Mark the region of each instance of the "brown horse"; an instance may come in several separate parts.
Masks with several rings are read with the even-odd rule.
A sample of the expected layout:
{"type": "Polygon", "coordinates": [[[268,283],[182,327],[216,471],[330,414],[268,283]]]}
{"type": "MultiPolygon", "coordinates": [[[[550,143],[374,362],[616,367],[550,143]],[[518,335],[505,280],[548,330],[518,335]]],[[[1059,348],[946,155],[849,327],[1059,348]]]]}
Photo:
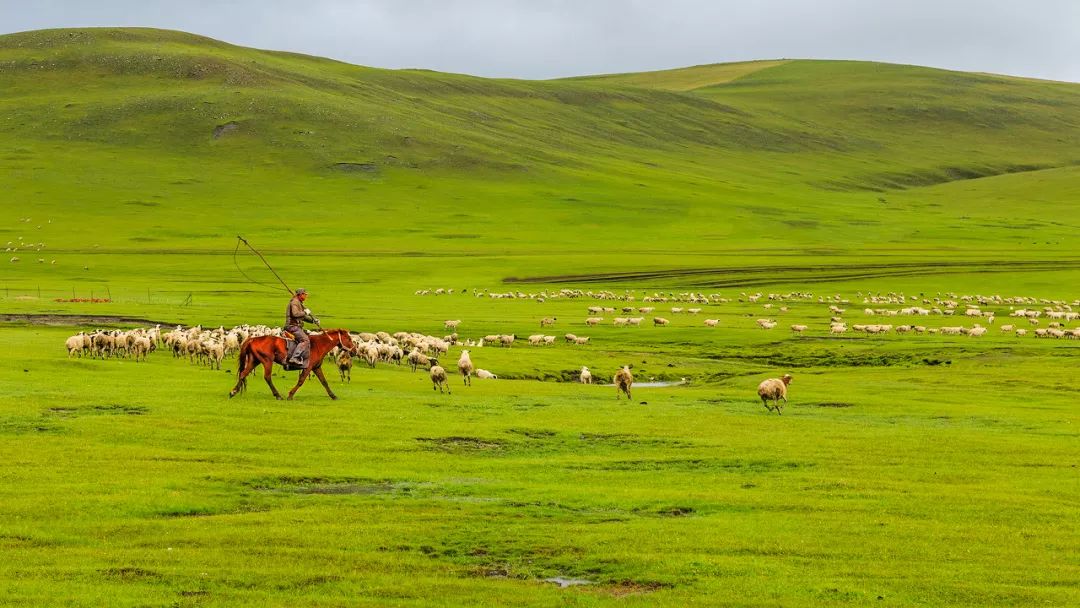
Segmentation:
{"type": "MultiPolygon", "coordinates": [[[[274,363],[284,366],[288,348],[285,338],[267,335],[247,339],[241,344],[238,365],[238,382],[229,394],[230,398],[246,389],[247,376],[261,363],[264,368],[264,378],[277,400],[283,399],[271,380],[274,363]]],[[[354,354],[356,348],[348,331],[344,329],[330,329],[321,334],[310,334],[310,354],[307,366],[301,373],[297,383],[288,393],[288,399],[292,400],[294,395],[312,372],[318,377],[331,399],[337,399],[327,382],[322,370],[323,359],[330,350],[337,346],[354,354]]]]}

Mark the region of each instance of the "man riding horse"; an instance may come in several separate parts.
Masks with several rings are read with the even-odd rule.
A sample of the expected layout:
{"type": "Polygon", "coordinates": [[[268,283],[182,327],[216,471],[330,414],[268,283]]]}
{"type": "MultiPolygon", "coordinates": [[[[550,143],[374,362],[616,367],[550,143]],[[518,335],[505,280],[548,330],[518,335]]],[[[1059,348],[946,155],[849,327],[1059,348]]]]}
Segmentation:
{"type": "Polygon", "coordinates": [[[298,288],[288,304],[284,329],[295,337],[296,345],[288,362],[289,366],[295,366],[299,368],[306,366],[308,355],[310,351],[310,338],[303,328],[304,321],[320,325],[319,319],[313,316],[310,310],[303,305],[308,296],[306,289],[298,288]]]}

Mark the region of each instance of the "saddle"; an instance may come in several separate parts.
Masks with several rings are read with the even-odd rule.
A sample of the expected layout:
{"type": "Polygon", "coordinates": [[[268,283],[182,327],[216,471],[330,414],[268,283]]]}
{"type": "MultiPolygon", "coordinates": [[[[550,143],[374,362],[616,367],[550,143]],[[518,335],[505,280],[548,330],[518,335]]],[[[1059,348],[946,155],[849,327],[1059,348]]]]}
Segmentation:
{"type": "Polygon", "coordinates": [[[299,343],[296,340],[295,336],[290,332],[283,330],[281,337],[286,340],[286,357],[282,367],[286,371],[294,371],[306,369],[310,353],[304,357],[304,362],[298,366],[290,362],[299,343]]]}

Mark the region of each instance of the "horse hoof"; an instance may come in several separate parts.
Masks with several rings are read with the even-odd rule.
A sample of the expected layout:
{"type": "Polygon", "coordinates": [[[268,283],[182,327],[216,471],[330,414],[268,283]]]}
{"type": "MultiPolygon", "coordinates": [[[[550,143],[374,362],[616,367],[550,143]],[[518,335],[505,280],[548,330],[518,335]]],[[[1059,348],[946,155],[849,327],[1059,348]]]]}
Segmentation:
{"type": "Polygon", "coordinates": [[[335,395],[330,395],[330,397],[332,400],[336,400],[339,398],[335,395]]]}

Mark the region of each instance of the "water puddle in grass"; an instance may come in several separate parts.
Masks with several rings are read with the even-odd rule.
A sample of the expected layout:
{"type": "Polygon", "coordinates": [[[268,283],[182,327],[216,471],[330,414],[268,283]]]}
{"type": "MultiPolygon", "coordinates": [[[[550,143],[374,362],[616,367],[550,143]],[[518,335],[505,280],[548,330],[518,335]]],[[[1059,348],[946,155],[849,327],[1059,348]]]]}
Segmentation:
{"type": "MultiPolygon", "coordinates": [[[[677,381],[658,381],[636,382],[632,385],[632,389],[643,388],[660,388],[678,386],[687,385],[691,382],[685,377],[677,381]]],[[[614,387],[614,384],[604,384],[605,387],[614,387]]]]}
{"type": "Polygon", "coordinates": [[[555,583],[561,588],[567,588],[573,586],[588,585],[595,584],[594,581],[583,579],[579,579],[563,577],[552,577],[550,578],[543,579],[544,582],[555,583]]]}

